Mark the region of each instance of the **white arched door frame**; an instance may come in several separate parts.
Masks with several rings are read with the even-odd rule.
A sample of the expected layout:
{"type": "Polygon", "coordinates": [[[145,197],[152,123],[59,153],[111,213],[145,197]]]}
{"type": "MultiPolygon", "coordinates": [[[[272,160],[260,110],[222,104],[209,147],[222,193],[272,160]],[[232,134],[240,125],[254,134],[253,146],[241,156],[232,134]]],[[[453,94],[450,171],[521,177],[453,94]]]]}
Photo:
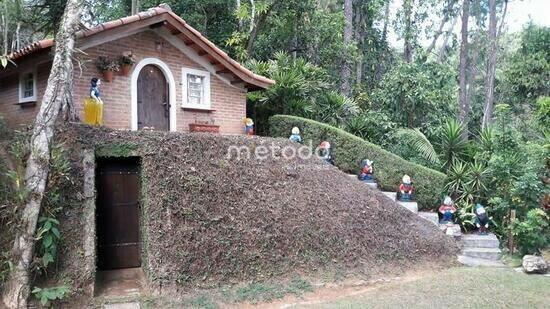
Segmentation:
{"type": "Polygon", "coordinates": [[[174,77],[169,67],[162,60],[155,58],[143,58],[136,66],[132,73],[131,80],[131,130],[138,130],[138,116],[137,93],[137,83],[140,72],[146,65],[155,65],[162,71],[169,85],[169,100],[170,108],[169,113],[170,117],[169,122],[170,131],[176,131],[176,109],[177,105],[176,98],[176,85],[174,77]]]}

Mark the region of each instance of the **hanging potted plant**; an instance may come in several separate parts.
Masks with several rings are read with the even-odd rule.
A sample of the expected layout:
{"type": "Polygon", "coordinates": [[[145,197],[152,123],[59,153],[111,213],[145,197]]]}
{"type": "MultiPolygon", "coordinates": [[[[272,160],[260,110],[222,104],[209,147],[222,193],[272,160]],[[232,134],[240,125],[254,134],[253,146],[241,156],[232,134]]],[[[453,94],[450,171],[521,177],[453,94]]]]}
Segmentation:
{"type": "Polygon", "coordinates": [[[121,70],[121,75],[124,76],[128,76],[130,72],[133,65],[136,61],[135,56],[131,53],[133,52],[125,52],[119,57],[119,62],[121,70]]]}
{"type": "Polygon", "coordinates": [[[109,82],[113,81],[114,77],[114,72],[118,72],[120,68],[120,67],[117,61],[103,56],[99,56],[96,62],[96,66],[99,71],[103,74],[103,79],[108,82],[109,82]]]}

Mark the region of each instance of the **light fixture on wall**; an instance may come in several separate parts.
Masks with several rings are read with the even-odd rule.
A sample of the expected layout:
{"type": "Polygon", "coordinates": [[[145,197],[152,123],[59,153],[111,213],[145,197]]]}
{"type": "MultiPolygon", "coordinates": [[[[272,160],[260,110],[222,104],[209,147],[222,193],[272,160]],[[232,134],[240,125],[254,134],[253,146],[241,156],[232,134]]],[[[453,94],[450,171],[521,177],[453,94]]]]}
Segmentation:
{"type": "Polygon", "coordinates": [[[156,43],[155,41],[155,49],[157,52],[162,54],[164,47],[164,43],[162,42],[157,41],[156,43]]]}

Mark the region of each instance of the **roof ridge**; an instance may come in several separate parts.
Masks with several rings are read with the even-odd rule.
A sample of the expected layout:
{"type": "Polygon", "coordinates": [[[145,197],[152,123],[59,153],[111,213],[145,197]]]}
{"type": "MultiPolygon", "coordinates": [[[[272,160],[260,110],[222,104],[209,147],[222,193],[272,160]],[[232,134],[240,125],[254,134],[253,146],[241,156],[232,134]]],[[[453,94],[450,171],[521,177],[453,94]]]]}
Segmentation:
{"type": "MultiPolygon", "coordinates": [[[[182,18],[172,11],[170,7],[166,4],[160,4],[159,6],[153,7],[133,15],[128,16],[98,24],[90,28],[77,31],[75,35],[77,39],[80,38],[85,38],[96,34],[105,31],[142,20],[145,20],[152,17],[164,14],[170,16],[188,30],[214,52],[223,58],[231,66],[235,69],[242,72],[247,76],[264,84],[273,84],[276,82],[266,77],[256,74],[237,61],[233,59],[226,53],[200,33],[200,32],[191,26],[182,18]]],[[[17,60],[42,49],[51,48],[54,44],[54,39],[45,39],[33,43],[9,54],[8,56],[10,60],[17,60]]]]}

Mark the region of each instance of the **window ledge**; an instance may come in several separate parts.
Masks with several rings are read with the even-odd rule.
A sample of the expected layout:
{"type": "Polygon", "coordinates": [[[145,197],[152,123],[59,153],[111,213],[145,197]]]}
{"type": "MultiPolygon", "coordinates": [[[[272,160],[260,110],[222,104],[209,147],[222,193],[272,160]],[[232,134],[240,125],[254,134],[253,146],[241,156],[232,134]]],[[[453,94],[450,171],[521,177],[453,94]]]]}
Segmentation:
{"type": "Polygon", "coordinates": [[[207,112],[207,113],[211,112],[215,112],[217,110],[209,108],[196,107],[186,106],[182,106],[182,108],[183,110],[199,112],[207,112]]]}
{"type": "Polygon", "coordinates": [[[31,100],[27,101],[24,101],[13,104],[18,106],[22,107],[20,108],[32,107],[36,106],[37,101],[35,100],[31,100]]]}

